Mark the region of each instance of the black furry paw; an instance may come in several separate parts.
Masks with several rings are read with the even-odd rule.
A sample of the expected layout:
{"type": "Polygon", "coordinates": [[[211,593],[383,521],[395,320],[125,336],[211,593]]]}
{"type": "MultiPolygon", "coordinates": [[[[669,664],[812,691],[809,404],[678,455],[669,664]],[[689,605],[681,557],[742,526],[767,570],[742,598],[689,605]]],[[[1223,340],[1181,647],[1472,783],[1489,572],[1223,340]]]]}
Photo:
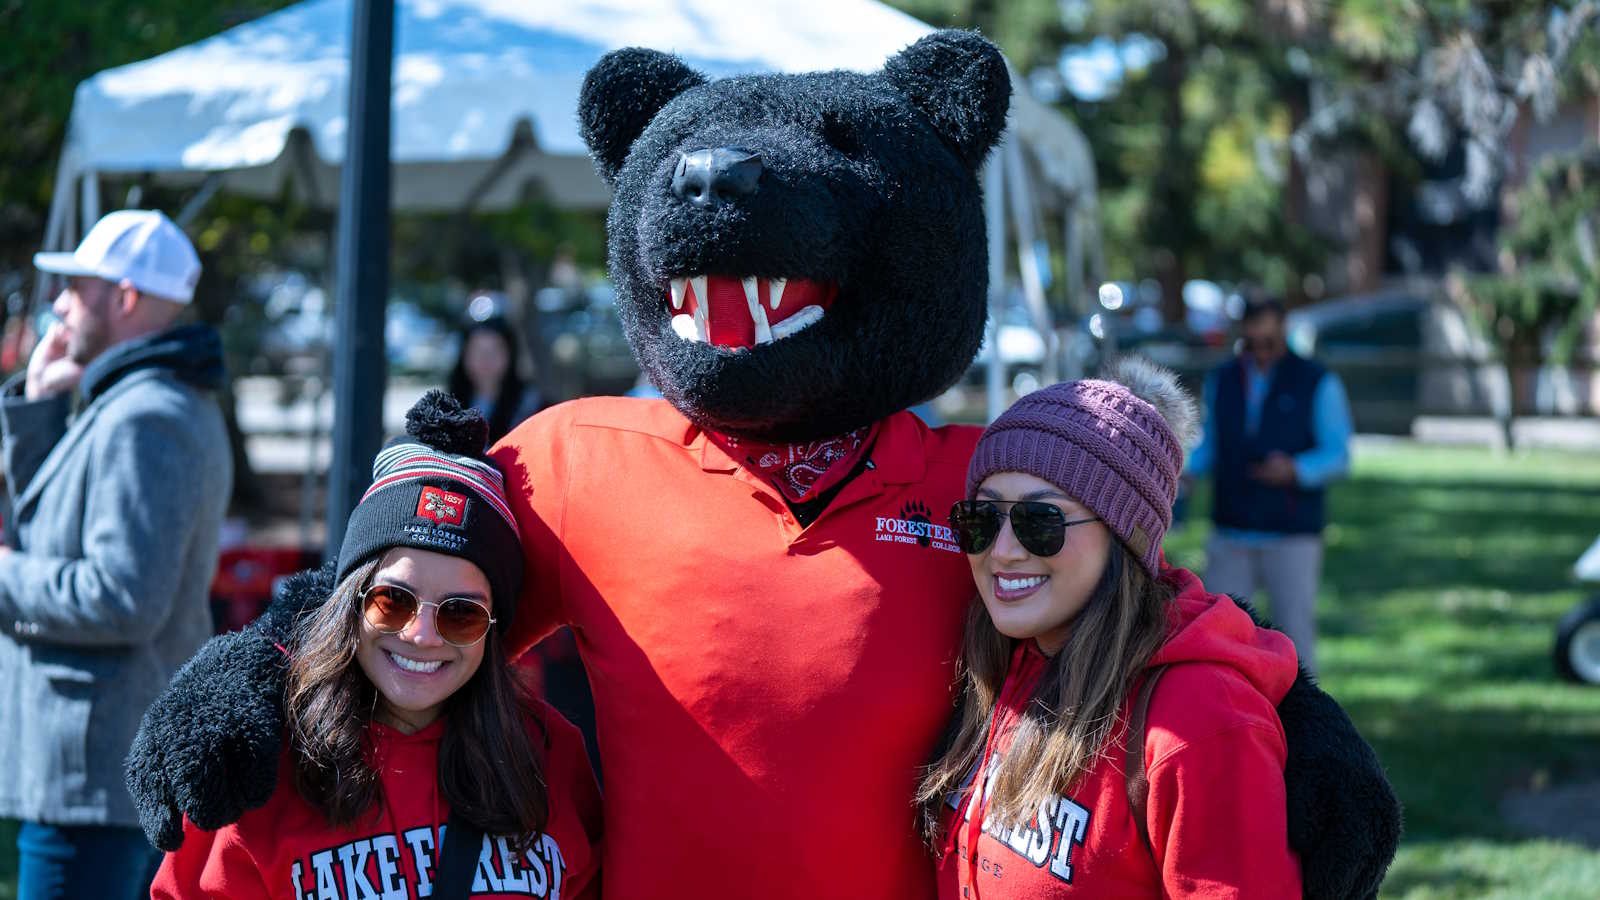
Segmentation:
{"type": "Polygon", "coordinates": [[[127,781],[148,840],[162,850],[173,851],[182,844],[184,815],[201,829],[214,830],[236,821],[246,810],[263,805],[275,789],[283,727],[283,696],[287,657],[283,648],[290,644],[294,623],[303,612],[326,599],[332,580],[332,568],[292,576],[267,612],[246,630],[213,638],[177,673],[168,687],[146,711],[126,762],[127,781]]]}
{"type": "Polygon", "coordinates": [[[1396,852],[1402,826],[1401,807],[1374,752],[1339,705],[1303,671],[1278,707],[1287,742],[1286,782],[1289,843],[1300,857],[1304,897],[1310,900],[1349,900],[1374,897],[1396,852]]]}
{"type": "Polygon", "coordinates": [[[246,810],[265,804],[276,786],[282,723],[281,702],[285,656],[273,643],[249,631],[213,637],[177,674],[169,686],[144,715],[127,760],[127,779],[147,838],[161,850],[177,850],[183,839],[182,815],[203,829],[214,830],[236,821],[246,810]]]}

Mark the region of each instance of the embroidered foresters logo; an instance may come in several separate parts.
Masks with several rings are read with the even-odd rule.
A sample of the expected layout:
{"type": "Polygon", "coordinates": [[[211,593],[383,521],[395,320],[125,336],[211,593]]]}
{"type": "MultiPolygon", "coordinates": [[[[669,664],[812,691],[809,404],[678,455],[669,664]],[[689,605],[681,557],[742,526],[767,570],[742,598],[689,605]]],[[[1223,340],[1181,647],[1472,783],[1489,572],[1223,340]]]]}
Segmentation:
{"type": "Polygon", "coordinates": [[[925,504],[918,500],[912,500],[903,505],[897,516],[875,516],[875,541],[912,545],[960,554],[952,529],[945,525],[937,524],[932,521],[932,516],[925,504]]]}

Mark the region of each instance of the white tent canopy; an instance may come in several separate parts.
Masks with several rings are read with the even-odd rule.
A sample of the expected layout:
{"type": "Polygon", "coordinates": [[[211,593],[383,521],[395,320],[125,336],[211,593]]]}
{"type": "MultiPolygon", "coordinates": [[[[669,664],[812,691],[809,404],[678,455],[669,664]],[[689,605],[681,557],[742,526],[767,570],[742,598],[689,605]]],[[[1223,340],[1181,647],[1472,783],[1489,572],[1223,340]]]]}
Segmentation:
{"type": "MultiPolygon", "coordinates": [[[[561,3],[520,0],[397,0],[392,113],[393,204],[396,210],[494,209],[517,204],[532,181],[557,205],[601,208],[609,199],[579,136],[575,112],[583,74],[608,50],[637,45],[672,51],[712,77],[760,71],[796,72],[835,68],[873,71],[894,53],[933,29],[874,0],[567,0],[561,3]]],[[[102,72],[78,85],[46,238],[46,249],[69,248],[101,211],[100,179],[107,176],[148,178],[159,183],[275,198],[287,186],[306,202],[326,206],[338,201],[338,167],[345,153],[350,0],[310,0],[149,60],[102,72]]],[[[1013,98],[1011,145],[991,162],[990,184],[1004,172],[1022,272],[1030,307],[1037,303],[1027,268],[1039,256],[1029,235],[1046,211],[1063,214],[1068,260],[1083,260],[1081,234],[1093,231],[1094,173],[1087,142],[1062,116],[1031,99],[1020,82],[1013,98]]],[[[1068,273],[1069,284],[1082,284],[1081,273],[1068,273]]],[[[991,229],[1003,225],[991,206],[991,229]]]]}

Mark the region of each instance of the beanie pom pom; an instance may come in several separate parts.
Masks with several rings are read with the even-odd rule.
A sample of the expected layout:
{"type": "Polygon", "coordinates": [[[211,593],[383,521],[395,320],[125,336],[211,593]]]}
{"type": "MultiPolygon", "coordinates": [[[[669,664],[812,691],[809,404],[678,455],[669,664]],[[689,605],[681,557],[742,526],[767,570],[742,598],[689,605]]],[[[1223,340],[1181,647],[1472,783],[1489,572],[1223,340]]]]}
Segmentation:
{"type": "Polygon", "coordinates": [[[479,457],[485,452],[489,434],[488,423],[480,412],[471,408],[463,408],[453,395],[441,390],[435,389],[428,391],[406,414],[406,432],[412,439],[440,451],[458,456],[479,457]]]}
{"type": "Polygon", "coordinates": [[[1174,372],[1141,357],[1129,356],[1120,359],[1106,376],[1155,408],[1181,446],[1186,448],[1192,446],[1199,438],[1198,410],[1195,400],[1180,384],[1174,372]]]}

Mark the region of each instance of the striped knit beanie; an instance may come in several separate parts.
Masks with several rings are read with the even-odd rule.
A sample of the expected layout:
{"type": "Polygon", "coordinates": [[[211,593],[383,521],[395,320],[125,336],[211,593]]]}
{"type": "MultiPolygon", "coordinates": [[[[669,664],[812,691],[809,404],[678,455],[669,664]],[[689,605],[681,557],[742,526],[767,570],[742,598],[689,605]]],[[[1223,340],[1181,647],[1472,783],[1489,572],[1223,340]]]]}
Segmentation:
{"type": "Polygon", "coordinates": [[[965,496],[972,499],[983,480],[998,472],[1028,473],[1056,486],[1095,514],[1141,561],[1152,576],[1158,575],[1162,539],[1170,524],[1184,458],[1184,443],[1192,439],[1196,417],[1195,405],[1169,371],[1134,357],[1119,365],[1109,380],[1083,380],[1052,385],[1022,397],[984,430],[969,466],[965,496]]]}
{"type": "Polygon", "coordinates": [[[523,555],[515,519],[505,497],[502,473],[484,454],[489,425],[478,411],[464,408],[448,393],[433,389],[407,412],[407,436],[392,441],[374,461],[373,482],[349,517],[339,556],[337,576],[340,581],[368,559],[393,547],[411,547],[459,557],[478,565],[489,581],[497,630],[508,629],[515,610],[523,576],[523,555]]]}

